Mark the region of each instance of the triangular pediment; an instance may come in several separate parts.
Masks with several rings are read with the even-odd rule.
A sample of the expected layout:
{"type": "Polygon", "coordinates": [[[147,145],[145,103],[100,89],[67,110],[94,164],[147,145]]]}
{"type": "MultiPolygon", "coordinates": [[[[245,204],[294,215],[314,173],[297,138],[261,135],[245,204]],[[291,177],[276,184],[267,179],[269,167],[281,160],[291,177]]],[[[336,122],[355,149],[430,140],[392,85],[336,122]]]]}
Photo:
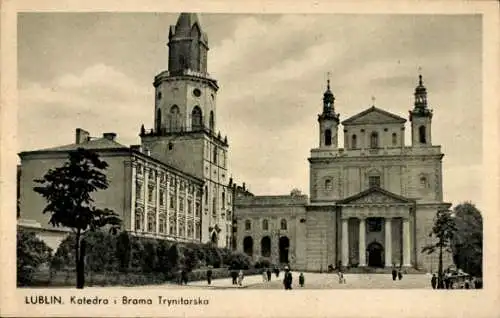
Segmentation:
{"type": "Polygon", "coordinates": [[[399,204],[410,204],[415,202],[415,201],[398,195],[378,187],[374,187],[367,190],[346,198],[337,202],[337,204],[399,204]]]}
{"type": "Polygon", "coordinates": [[[364,111],[353,116],[347,119],[342,122],[343,125],[349,125],[372,124],[392,124],[390,123],[398,124],[402,124],[406,122],[406,119],[396,115],[373,106],[364,111]]]}

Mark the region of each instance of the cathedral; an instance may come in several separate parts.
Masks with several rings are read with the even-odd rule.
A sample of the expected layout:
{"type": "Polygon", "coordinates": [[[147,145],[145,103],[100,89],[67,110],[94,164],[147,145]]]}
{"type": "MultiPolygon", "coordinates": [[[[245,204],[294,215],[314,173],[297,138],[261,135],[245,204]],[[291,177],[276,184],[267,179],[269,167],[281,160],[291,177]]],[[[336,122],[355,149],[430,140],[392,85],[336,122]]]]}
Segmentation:
{"type": "Polygon", "coordinates": [[[54,249],[67,234],[69,229],[54,228],[48,224],[49,215],[41,213],[47,202],[33,190],[35,179],[40,179],[51,168],[62,166],[68,157],[68,152],[81,147],[96,151],[109,166],[106,172],[110,185],[106,190],[96,193],[94,199],[97,206],[114,210],[123,218],[123,229],[135,235],[184,242],[211,242],[219,247],[229,247],[248,254],[255,261],[266,259],[275,264],[287,264],[298,270],[321,271],[331,266],[382,268],[393,266],[428,270],[438,265],[435,256],[421,253],[422,247],[430,242],[430,233],[437,210],[450,208],[450,204],[443,202],[442,179],[442,154],[440,146],[432,144],[432,111],[427,102],[427,91],[421,75],[414,93],[414,105],[409,114],[411,141],[405,142],[406,119],[373,106],[341,122],[329,81],[323,96],[322,110],[318,117],[318,144],[310,152],[309,162],[310,182],[309,197],[296,192],[281,196],[255,196],[233,182],[228,165],[229,141],[217,129],[216,102],[219,85],[207,72],[208,36],[203,30],[196,14],[182,13],[168,32],[168,68],[154,77],[154,102],[152,106],[153,127],[139,127],[140,145],[127,146],[118,142],[116,133],[109,132],[93,138],[85,129],[77,128],[71,144],[19,153],[21,163],[18,168],[19,196],[18,226],[34,230],[54,249]],[[344,148],[338,148],[339,134],[343,132],[344,148]]]}
{"type": "Polygon", "coordinates": [[[427,102],[427,91],[420,74],[414,94],[414,106],[409,112],[411,138],[409,146],[405,140],[405,118],[373,106],[341,122],[335,107],[335,97],[331,90],[329,80],[323,96],[322,112],[318,116],[318,145],[310,151],[309,164],[310,186],[310,197],[293,192],[289,195],[244,197],[235,202],[238,249],[258,260],[266,259],[275,264],[285,263],[298,270],[323,271],[330,267],[367,268],[385,268],[395,266],[414,269],[429,270],[437,267],[436,257],[421,252],[423,246],[431,242],[429,237],[437,211],[450,208],[451,204],[443,202],[442,179],[442,154],[440,146],[432,144],[432,123],[433,113],[427,102]],[[344,148],[338,148],[339,132],[343,132],[344,148]]]}

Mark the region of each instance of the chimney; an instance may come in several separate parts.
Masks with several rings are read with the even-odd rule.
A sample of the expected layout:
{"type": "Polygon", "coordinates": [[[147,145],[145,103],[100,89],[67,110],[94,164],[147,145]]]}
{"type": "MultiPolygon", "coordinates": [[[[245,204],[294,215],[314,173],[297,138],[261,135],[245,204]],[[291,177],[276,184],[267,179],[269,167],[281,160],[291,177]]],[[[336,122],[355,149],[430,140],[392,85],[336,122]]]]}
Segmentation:
{"type": "Polygon", "coordinates": [[[81,144],[86,142],[90,140],[90,136],[89,132],[83,129],[79,128],[76,129],[75,138],[76,139],[75,142],[77,144],[81,144]]]}
{"type": "Polygon", "coordinates": [[[244,182],[243,181],[242,188],[244,192],[246,190],[246,186],[244,182]]]}
{"type": "Polygon", "coordinates": [[[113,132],[109,132],[107,133],[103,133],[103,138],[108,139],[106,140],[114,141],[116,137],[117,134],[113,132]]]}

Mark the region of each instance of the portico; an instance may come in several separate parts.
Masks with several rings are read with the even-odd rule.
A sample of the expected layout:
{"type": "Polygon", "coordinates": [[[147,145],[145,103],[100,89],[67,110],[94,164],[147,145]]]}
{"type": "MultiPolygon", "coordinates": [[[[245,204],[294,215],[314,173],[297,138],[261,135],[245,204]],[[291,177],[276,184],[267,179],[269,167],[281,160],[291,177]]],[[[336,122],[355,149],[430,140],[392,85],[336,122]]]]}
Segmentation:
{"type": "Polygon", "coordinates": [[[337,202],[340,212],[341,229],[340,234],[340,258],[342,266],[368,267],[390,267],[394,264],[406,267],[412,266],[411,258],[412,247],[410,221],[415,204],[415,201],[393,194],[376,186],[356,195],[337,202]]]}

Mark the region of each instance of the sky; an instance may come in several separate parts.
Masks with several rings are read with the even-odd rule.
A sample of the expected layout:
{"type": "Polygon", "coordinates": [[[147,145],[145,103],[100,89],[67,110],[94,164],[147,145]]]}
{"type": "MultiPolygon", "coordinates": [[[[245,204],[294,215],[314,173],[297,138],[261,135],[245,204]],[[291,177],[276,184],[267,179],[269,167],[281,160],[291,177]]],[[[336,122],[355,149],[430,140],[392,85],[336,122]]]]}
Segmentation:
{"type": "MultiPolygon", "coordinates": [[[[317,115],[322,111],[322,96],[326,86],[327,73],[331,74],[331,86],[336,99],[335,106],[341,121],[370,107],[375,96],[375,106],[406,118],[413,105],[413,94],[420,68],[427,88],[429,105],[434,110],[432,138],[434,144],[442,146],[444,200],[456,204],[469,200],[481,207],[482,131],[482,23],[480,15],[381,15],[315,14],[303,15],[201,14],[201,24],[209,39],[208,71],[220,86],[217,103],[217,129],[227,136],[230,146],[229,163],[232,176],[239,183],[245,182],[250,191],[258,195],[288,194],[293,187],[309,194],[309,153],[319,143],[317,115]]],[[[168,67],[168,28],[177,20],[177,14],[165,13],[19,13],[18,18],[18,140],[19,152],[73,143],[75,127],[84,128],[97,137],[106,132],[116,132],[118,142],[128,145],[141,143],[138,134],[141,123],[152,128],[154,113],[153,77],[168,67]]],[[[406,144],[410,142],[410,127],[407,121],[406,144]]],[[[343,135],[340,127],[339,147],[343,145],[343,135]]]]}

